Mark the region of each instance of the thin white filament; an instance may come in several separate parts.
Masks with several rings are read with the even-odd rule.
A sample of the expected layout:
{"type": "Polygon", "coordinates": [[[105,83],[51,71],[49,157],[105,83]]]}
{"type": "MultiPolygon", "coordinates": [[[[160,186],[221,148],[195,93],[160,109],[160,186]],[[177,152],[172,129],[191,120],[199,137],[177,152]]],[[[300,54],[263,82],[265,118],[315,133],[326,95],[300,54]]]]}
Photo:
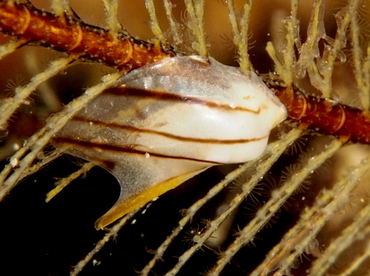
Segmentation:
{"type": "Polygon", "coordinates": [[[300,170],[295,173],[289,180],[285,182],[283,186],[274,191],[270,200],[258,210],[258,215],[239,232],[236,238],[228,248],[223,252],[221,257],[213,268],[208,274],[210,276],[214,276],[219,275],[223,269],[230,261],[233,256],[246,244],[253,239],[253,238],[258,232],[279,209],[284,203],[294,192],[301,183],[311,172],[317,168],[335,152],[342,146],[342,142],[335,140],[328,148],[328,149],[316,156],[310,159],[308,163],[300,170]]]}
{"type": "Polygon", "coordinates": [[[1,201],[7,194],[18,182],[23,173],[35,159],[37,155],[45,146],[55,134],[57,132],[79,111],[90,101],[98,95],[104,90],[116,82],[123,73],[115,73],[103,77],[103,82],[88,89],[87,89],[83,95],[69,103],[63,110],[47,120],[46,126],[30,137],[23,147],[12,156],[10,163],[8,163],[0,174],[0,199],[1,201]],[[14,167],[17,167],[10,176],[9,175],[14,167]]]}
{"type": "Polygon", "coordinates": [[[14,113],[25,101],[38,86],[63,70],[65,70],[69,64],[78,57],[71,55],[66,58],[64,57],[55,61],[51,62],[48,68],[42,72],[34,76],[31,80],[26,86],[22,87],[17,87],[15,90],[15,96],[3,102],[0,106],[1,113],[0,122],[0,128],[5,128],[6,124],[9,119],[14,113]]]}
{"type": "Polygon", "coordinates": [[[289,266],[295,261],[297,257],[301,255],[305,249],[305,245],[309,244],[310,241],[315,238],[317,234],[322,228],[331,216],[333,216],[343,203],[343,199],[356,187],[360,179],[370,168],[370,163],[368,160],[363,162],[360,166],[354,170],[344,178],[336,183],[331,190],[323,190],[316,200],[312,207],[306,209],[301,215],[299,220],[284,236],[281,240],[268,254],[265,260],[255,269],[251,275],[252,276],[262,275],[271,272],[275,266],[279,265],[279,270],[283,272],[288,270],[289,266]]]}
{"type": "Polygon", "coordinates": [[[157,18],[156,13],[154,2],[153,0],[145,0],[145,5],[150,17],[150,27],[152,32],[159,41],[163,44],[165,44],[165,38],[159,24],[159,22],[157,18]]]}
{"type": "Polygon", "coordinates": [[[280,155],[285,151],[285,149],[299,137],[302,131],[298,129],[294,129],[285,136],[279,144],[273,144],[268,147],[272,149],[266,160],[259,165],[257,170],[248,181],[242,185],[242,192],[236,196],[234,198],[227,209],[217,218],[210,222],[209,228],[203,233],[200,239],[198,239],[196,243],[179,257],[178,263],[165,275],[168,276],[175,276],[182,267],[190,258],[203,244],[212,234],[219,226],[240,204],[252,190],[258,182],[266,173],[270,168],[277,160],[280,155]]]}
{"type": "Polygon", "coordinates": [[[109,31],[113,37],[114,38],[114,42],[116,42],[118,38],[118,34],[121,29],[120,23],[119,23],[117,15],[118,9],[118,1],[116,0],[102,0],[103,3],[106,11],[106,20],[108,27],[109,31]]]}

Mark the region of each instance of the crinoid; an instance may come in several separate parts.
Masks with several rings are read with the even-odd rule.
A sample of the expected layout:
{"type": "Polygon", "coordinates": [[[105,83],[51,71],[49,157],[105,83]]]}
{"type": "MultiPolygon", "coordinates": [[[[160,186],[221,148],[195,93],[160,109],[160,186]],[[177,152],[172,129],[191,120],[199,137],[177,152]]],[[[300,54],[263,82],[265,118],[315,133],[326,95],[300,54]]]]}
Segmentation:
{"type": "Polygon", "coordinates": [[[289,6],[283,1],[220,1],[164,0],[159,3],[149,0],[127,2],[99,0],[90,2],[53,0],[51,5],[44,5],[38,1],[8,1],[0,1],[1,59],[0,142],[3,169],[0,174],[1,250],[7,254],[2,257],[1,274],[16,275],[31,272],[38,275],[200,275],[367,275],[369,268],[369,225],[370,215],[366,172],[370,165],[368,144],[370,139],[369,104],[370,71],[369,67],[368,6],[366,1],[291,1],[289,6]],[[20,74],[27,81],[9,91],[9,83],[15,83],[20,74]],[[121,195],[113,208],[106,213],[117,198],[116,180],[121,184],[121,195]],[[232,37],[234,48],[224,42],[222,37],[232,37]],[[85,12],[91,4],[93,12],[85,12]],[[298,141],[304,134],[304,144],[298,141]]]}

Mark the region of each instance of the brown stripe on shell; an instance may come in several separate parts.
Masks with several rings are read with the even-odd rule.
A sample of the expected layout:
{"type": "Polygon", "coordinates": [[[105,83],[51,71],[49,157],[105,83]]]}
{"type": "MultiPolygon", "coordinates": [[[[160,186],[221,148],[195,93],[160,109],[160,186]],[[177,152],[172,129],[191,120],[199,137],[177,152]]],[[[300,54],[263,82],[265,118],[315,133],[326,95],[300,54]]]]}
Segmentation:
{"type": "MultiPolygon", "coordinates": [[[[224,163],[215,162],[199,159],[190,158],[178,156],[170,156],[144,151],[135,150],[129,147],[125,147],[100,143],[84,141],[73,139],[71,138],[57,137],[53,139],[54,143],[59,144],[63,144],[71,146],[72,149],[74,145],[89,150],[94,149],[98,149],[104,151],[109,151],[119,153],[134,154],[138,154],[142,155],[144,154],[148,154],[152,157],[161,158],[165,158],[178,159],[192,161],[207,163],[211,165],[219,165],[224,163]]],[[[97,160],[100,161],[106,161],[104,160],[97,160]]]]}
{"type": "Polygon", "coordinates": [[[240,111],[258,114],[261,112],[261,109],[254,110],[239,106],[231,107],[230,105],[217,103],[210,101],[204,100],[194,97],[181,95],[159,91],[151,90],[146,90],[135,88],[126,87],[122,86],[123,87],[115,87],[104,90],[104,94],[108,94],[116,96],[121,96],[128,97],[132,96],[137,97],[143,97],[155,99],[159,99],[164,101],[181,102],[186,102],[190,104],[196,104],[206,106],[210,108],[216,108],[221,110],[232,111],[240,111]]]}
{"type": "Polygon", "coordinates": [[[71,121],[79,121],[84,123],[97,125],[105,127],[123,129],[121,130],[126,130],[139,133],[144,133],[153,134],[177,140],[184,142],[196,142],[200,143],[219,144],[242,144],[246,143],[259,141],[265,139],[267,136],[262,137],[247,139],[224,140],[216,139],[208,139],[196,138],[180,136],[164,132],[147,129],[137,128],[132,126],[122,125],[95,120],[90,119],[76,116],[71,121]]]}

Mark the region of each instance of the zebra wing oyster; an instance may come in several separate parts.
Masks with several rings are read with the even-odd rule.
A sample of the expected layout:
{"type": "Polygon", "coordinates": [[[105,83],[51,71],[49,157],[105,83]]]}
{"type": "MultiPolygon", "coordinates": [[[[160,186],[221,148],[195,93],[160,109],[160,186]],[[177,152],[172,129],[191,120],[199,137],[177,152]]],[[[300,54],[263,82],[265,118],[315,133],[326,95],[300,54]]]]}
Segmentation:
{"type": "Polygon", "coordinates": [[[207,61],[195,56],[163,58],[156,63],[132,71],[121,78],[115,86],[106,90],[83,109],[54,137],[54,145],[68,147],[67,153],[89,160],[109,170],[118,180],[121,186],[121,192],[118,200],[112,208],[96,222],[96,228],[101,229],[136,208],[164,193],[211,166],[228,163],[236,163],[248,161],[259,157],[265,149],[270,131],[287,117],[285,108],[265,85],[257,75],[252,72],[250,76],[245,76],[236,68],[223,65],[211,58],[207,61]]]}

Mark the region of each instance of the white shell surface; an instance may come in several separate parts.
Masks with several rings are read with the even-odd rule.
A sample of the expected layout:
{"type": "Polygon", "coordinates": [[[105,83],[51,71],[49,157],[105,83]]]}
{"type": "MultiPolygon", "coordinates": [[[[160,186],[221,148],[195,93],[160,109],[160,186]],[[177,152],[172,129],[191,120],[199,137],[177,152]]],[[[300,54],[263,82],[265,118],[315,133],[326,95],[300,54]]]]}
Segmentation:
{"type": "Polygon", "coordinates": [[[236,68],[226,66],[211,58],[210,65],[197,57],[176,57],[163,59],[159,64],[136,70],[120,79],[121,86],[131,87],[153,91],[172,93],[181,96],[182,100],[170,102],[152,116],[140,124],[141,128],[149,129],[171,134],[181,137],[199,139],[199,142],[186,142],[153,135],[141,135],[135,139],[143,150],[153,151],[165,154],[199,159],[223,163],[234,163],[243,162],[257,158],[265,148],[270,130],[286,118],[286,111],[284,107],[255,73],[251,72],[251,78],[244,75],[236,68]],[[192,101],[193,97],[201,102],[192,101]],[[207,140],[215,141],[207,144],[207,140]]]}
{"type": "Polygon", "coordinates": [[[88,105],[64,127],[55,139],[55,145],[70,146],[69,153],[89,160],[106,168],[116,176],[121,186],[121,193],[117,202],[109,212],[97,221],[96,227],[99,229],[154,198],[175,187],[210,166],[226,163],[237,163],[252,160],[261,155],[265,148],[271,129],[286,118],[286,109],[265,85],[257,75],[252,72],[250,77],[243,75],[238,69],[223,65],[210,57],[209,63],[197,57],[174,57],[164,59],[154,64],[134,70],[121,78],[115,87],[106,90],[88,105]]]}

